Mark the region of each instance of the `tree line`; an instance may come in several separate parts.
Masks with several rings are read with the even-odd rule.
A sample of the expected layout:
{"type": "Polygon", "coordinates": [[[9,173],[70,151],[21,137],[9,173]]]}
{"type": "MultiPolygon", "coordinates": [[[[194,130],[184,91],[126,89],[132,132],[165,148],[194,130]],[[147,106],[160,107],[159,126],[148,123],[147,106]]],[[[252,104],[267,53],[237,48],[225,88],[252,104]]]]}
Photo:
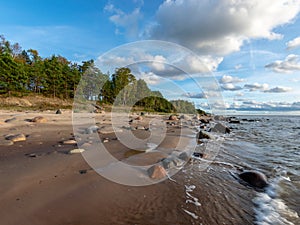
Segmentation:
{"type": "Polygon", "coordinates": [[[130,68],[117,68],[112,75],[102,73],[95,65],[93,60],[84,61],[80,64],[74,63],[59,55],[53,55],[47,58],[42,58],[39,54],[37,50],[32,49],[26,50],[22,50],[21,46],[17,43],[12,44],[3,37],[5,36],[0,35],[0,94],[6,96],[13,96],[11,95],[23,96],[32,93],[54,98],[71,99],[76,95],[88,100],[96,100],[101,104],[123,106],[133,106],[148,111],[194,113],[195,109],[194,105],[187,101],[180,100],[171,102],[165,99],[159,91],[152,91],[144,80],[136,78],[131,72],[130,68]]]}

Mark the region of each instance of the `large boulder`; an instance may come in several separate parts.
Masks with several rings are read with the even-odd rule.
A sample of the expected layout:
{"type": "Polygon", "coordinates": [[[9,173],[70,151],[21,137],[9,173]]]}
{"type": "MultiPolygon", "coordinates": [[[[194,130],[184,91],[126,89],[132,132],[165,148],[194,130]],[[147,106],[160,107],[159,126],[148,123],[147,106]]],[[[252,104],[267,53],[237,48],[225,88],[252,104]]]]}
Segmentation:
{"type": "Polygon", "coordinates": [[[229,128],[226,126],[220,123],[218,123],[212,128],[211,129],[212,132],[222,133],[227,134],[225,133],[230,133],[230,128],[229,128]]]}
{"type": "Polygon", "coordinates": [[[269,185],[267,179],[267,178],[263,173],[256,171],[245,171],[240,174],[239,173],[239,178],[240,178],[247,183],[252,186],[258,188],[262,188],[260,189],[267,187],[269,185]]]}

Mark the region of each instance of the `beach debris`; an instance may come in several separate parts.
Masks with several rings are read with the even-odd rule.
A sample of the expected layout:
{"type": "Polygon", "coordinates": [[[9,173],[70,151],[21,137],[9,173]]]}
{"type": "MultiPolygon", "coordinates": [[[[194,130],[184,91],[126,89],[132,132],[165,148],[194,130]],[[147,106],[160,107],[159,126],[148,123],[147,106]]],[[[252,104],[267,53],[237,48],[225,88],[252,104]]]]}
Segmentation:
{"type": "Polygon", "coordinates": [[[18,134],[14,135],[8,135],[4,138],[7,140],[9,140],[13,142],[17,142],[26,141],[26,136],[23,134],[18,134]]]}
{"type": "Polygon", "coordinates": [[[176,115],[170,115],[169,120],[172,120],[175,121],[173,120],[177,121],[178,119],[176,115]]]}
{"type": "Polygon", "coordinates": [[[267,177],[262,173],[258,171],[245,171],[239,174],[239,178],[241,179],[252,186],[258,188],[262,188],[260,189],[267,187],[269,185],[267,179],[267,177]]]}
{"type": "Polygon", "coordinates": [[[73,145],[77,144],[76,140],[70,139],[72,140],[67,140],[63,141],[63,144],[66,145],[73,145]]]}
{"type": "Polygon", "coordinates": [[[46,118],[41,116],[36,116],[38,117],[34,117],[34,118],[30,120],[30,122],[39,123],[46,123],[47,121],[47,119],[46,118]]]}
{"type": "Polygon", "coordinates": [[[155,179],[162,179],[166,177],[167,175],[167,173],[163,166],[161,165],[155,164],[157,165],[154,165],[148,169],[148,173],[150,178],[155,179]]]}
{"type": "Polygon", "coordinates": [[[14,118],[7,119],[3,122],[8,123],[9,123],[16,120],[16,117],[12,117],[14,118]]]}
{"type": "Polygon", "coordinates": [[[70,154],[79,154],[84,152],[86,150],[82,149],[72,149],[74,150],[70,150],[69,153],[70,154]]]}
{"type": "Polygon", "coordinates": [[[55,114],[62,114],[62,110],[60,109],[58,109],[55,114]]]}
{"type": "Polygon", "coordinates": [[[14,144],[14,142],[10,140],[0,140],[0,146],[9,146],[14,144]]]}
{"type": "Polygon", "coordinates": [[[227,134],[225,133],[229,134],[230,132],[230,128],[229,128],[226,126],[220,123],[218,123],[212,128],[211,129],[212,132],[222,133],[227,134]]]}

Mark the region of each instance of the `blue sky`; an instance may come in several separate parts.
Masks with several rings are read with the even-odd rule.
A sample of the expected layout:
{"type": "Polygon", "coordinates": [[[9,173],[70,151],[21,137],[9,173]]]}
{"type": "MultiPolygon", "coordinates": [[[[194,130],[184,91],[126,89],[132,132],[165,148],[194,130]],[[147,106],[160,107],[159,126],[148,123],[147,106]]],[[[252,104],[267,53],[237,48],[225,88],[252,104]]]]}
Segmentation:
{"type": "Polygon", "coordinates": [[[231,112],[291,112],[296,110],[300,111],[300,20],[299,16],[300,8],[300,2],[293,0],[253,0],[233,1],[221,0],[217,1],[203,0],[147,0],[91,0],[87,1],[79,0],[20,0],[8,1],[0,0],[1,13],[0,18],[0,33],[12,42],[18,42],[25,49],[36,49],[44,58],[54,54],[59,54],[73,61],[78,62],[91,59],[100,60],[99,56],[119,46],[136,41],[149,40],[159,40],[175,43],[190,50],[195,54],[186,56],[186,50],[179,48],[178,52],[168,50],[163,47],[152,46],[155,51],[145,45],[139,45],[139,52],[130,51],[121,54],[113,50],[114,55],[104,62],[117,66],[145,60],[150,61],[139,66],[131,65],[133,71],[140,77],[146,80],[153,89],[161,90],[167,97],[188,99],[195,102],[196,106],[215,108],[219,107],[219,103],[231,112]],[[210,86],[205,84],[207,73],[211,76],[210,82],[217,81],[221,97],[214,98],[216,90],[211,91],[210,86]],[[188,69],[190,75],[184,74],[175,67],[188,69]],[[176,91],[175,84],[183,91],[176,91]],[[162,66],[165,62],[171,66],[162,66]]]}

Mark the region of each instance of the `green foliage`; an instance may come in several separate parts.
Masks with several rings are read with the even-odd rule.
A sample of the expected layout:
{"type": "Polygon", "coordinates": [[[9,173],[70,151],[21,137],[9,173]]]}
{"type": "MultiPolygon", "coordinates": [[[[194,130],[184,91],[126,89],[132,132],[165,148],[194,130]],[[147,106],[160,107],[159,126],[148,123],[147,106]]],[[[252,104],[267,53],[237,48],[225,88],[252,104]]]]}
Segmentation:
{"type": "Polygon", "coordinates": [[[182,100],[175,100],[171,101],[171,102],[175,108],[177,113],[194,114],[196,113],[196,110],[194,104],[188,101],[182,100]]]}

